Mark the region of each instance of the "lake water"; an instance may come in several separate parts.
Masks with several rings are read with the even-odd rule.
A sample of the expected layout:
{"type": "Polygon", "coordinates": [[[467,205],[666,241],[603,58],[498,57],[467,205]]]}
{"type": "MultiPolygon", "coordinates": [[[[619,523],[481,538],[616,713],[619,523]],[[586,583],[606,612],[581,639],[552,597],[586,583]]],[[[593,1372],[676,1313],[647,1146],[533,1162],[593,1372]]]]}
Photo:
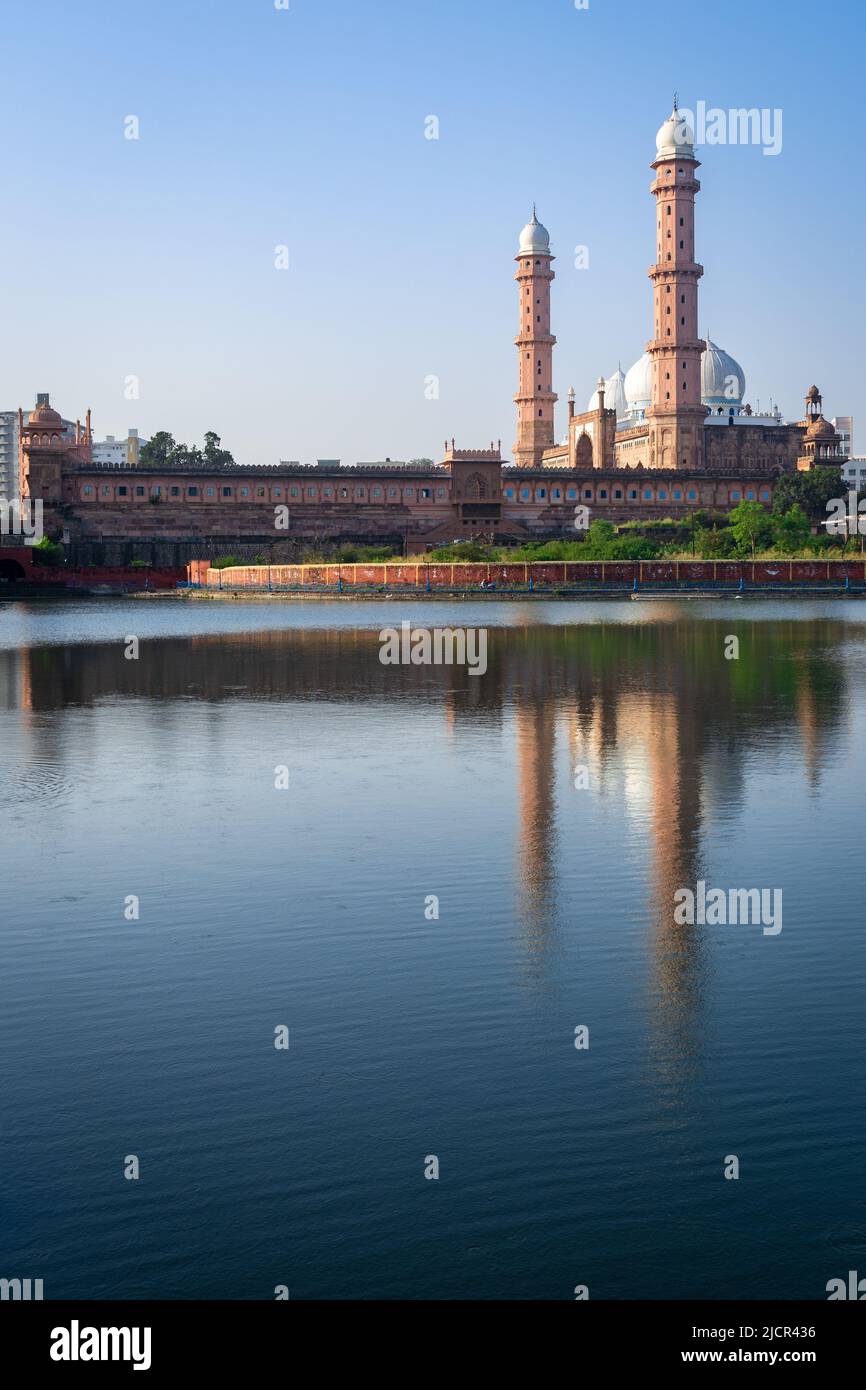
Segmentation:
{"type": "Polygon", "coordinates": [[[44,1278],[46,1298],[271,1298],[280,1284],[295,1298],[570,1298],[579,1283],[595,1298],[824,1298],[828,1279],[866,1268],[866,1046],[863,836],[866,765],[866,607],[855,602],[213,603],[163,600],[0,605],[0,726],[3,752],[0,833],[0,1276],[44,1278]],[[488,671],[381,665],[377,631],[407,619],[419,626],[482,625],[488,629],[488,671]],[[783,928],[675,923],[674,892],[695,883],[783,891],[783,928]],[[724,1178],[727,1156],[739,1158],[739,1179],[724,1178]],[[123,655],[129,636],[141,639],[137,661],[123,655]],[[123,1177],[129,1155],[140,1163],[138,1181],[123,1177]],[[279,1027],[289,1028],[288,1050],[273,1046],[279,1027]],[[435,1154],[439,1180],[423,1176],[435,1154]]]}

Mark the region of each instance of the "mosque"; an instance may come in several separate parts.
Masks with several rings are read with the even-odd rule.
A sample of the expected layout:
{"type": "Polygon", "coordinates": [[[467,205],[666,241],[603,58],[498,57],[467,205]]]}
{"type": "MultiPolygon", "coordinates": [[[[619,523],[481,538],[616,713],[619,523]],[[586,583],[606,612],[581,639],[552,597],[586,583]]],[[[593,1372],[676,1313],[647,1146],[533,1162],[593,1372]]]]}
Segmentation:
{"type": "Polygon", "coordinates": [[[693,133],[675,104],[657,134],[652,193],[656,201],[656,259],[651,272],[654,337],[632,368],[599,379],[584,412],[577,412],[574,388],[568,392],[568,435],[557,445],[554,436],[553,350],[556,340],[549,328],[553,254],[548,231],[534,215],[521,234],[516,262],[520,298],[519,379],[515,460],[518,466],[579,470],[588,468],[668,470],[685,473],[772,478],[781,471],[841,461],[840,438],[823,415],[819,389],[810,387],[804,420],[788,424],[777,407],[760,414],[745,402],[746,378],[739,361],[708,338],[699,338],[698,286],[704,269],[695,259],[695,198],[700,189],[693,133]]]}
{"type": "Polygon", "coordinates": [[[657,133],[652,190],[656,206],[656,257],[652,268],[653,338],[628,372],[599,378],[585,411],[577,412],[575,390],[568,391],[567,433],[556,439],[551,288],[554,276],[550,235],[535,214],[520,234],[516,275],[519,297],[517,432],[512,464],[503,459],[499,445],[462,450],[452,438],[439,462],[283,462],[278,465],[209,464],[149,466],[139,461],[95,461],[90,413],[71,436],[45,393],[27,417],[19,410],[19,496],[43,501],[47,535],[62,540],[75,562],[180,564],[222,553],[283,559],[348,543],[386,543],[410,556],[470,537],[509,544],[574,535],[576,506],[609,521],[685,519],[699,509],[726,513],[747,499],[771,506],[776,479],[788,472],[844,463],[840,437],[825,416],[818,387],[808,389],[803,420],[788,423],[777,409],[759,414],[747,402],[744,370],[730,354],[699,333],[699,284],[704,268],[695,260],[695,200],[699,187],[693,135],[675,105],[657,133]],[[275,531],[275,515],[286,523],[275,531]]]}

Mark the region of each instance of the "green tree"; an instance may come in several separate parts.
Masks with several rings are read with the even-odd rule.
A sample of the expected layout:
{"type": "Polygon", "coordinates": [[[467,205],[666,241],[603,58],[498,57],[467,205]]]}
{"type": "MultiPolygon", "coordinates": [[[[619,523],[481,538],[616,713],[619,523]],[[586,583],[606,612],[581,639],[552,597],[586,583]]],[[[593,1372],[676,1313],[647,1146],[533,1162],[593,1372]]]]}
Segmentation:
{"type": "Polygon", "coordinates": [[[783,554],[793,554],[807,547],[811,536],[811,525],[808,517],[799,503],[794,503],[789,510],[780,515],[774,515],[772,519],[773,536],[776,548],[783,554]]]}
{"type": "Polygon", "coordinates": [[[590,560],[603,559],[615,537],[616,533],[613,524],[605,520],[597,519],[591,523],[584,542],[581,557],[590,560]]]}
{"type": "Polygon", "coordinates": [[[726,527],[714,528],[698,527],[695,532],[695,553],[702,559],[721,559],[730,557],[735,551],[735,541],[731,530],[726,527]]]}
{"type": "Polygon", "coordinates": [[[141,445],[140,452],[140,462],[144,467],[162,468],[169,462],[177,447],[173,436],[165,431],[159,431],[148,441],[141,445]]]}
{"type": "Polygon", "coordinates": [[[776,482],[773,499],[773,513],[784,514],[795,504],[799,504],[813,522],[824,522],[828,517],[827,502],[845,495],[846,487],[838,468],[822,465],[806,471],[783,474],[776,482]]]}
{"type": "Polygon", "coordinates": [[[211,467],[220,468],[233,465],[234,461],[232,454],[227,450],[222,449],[220,437],[214,431],[207,431],[204,436],[204,446],[203,457],[206,464],[211,467]]]}
{"type": "Polygon", "coordinates": [[[761,504],[755,501],[744,500],[729,514],[729,525],[738,550],[744,553],[750,552],[753,558],[757,549],[769,545],[772,538],[772,525],[769,515],[761,504]]]}

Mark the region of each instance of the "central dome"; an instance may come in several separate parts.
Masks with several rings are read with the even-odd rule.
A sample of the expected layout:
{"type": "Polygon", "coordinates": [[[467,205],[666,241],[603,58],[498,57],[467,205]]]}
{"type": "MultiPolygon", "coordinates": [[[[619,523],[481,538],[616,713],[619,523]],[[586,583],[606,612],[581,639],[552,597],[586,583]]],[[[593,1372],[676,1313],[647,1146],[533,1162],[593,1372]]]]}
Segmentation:
{"type": "Polygon", "coordinates": [[[656,137],[657,159],[676,158],[680,156],[694,159],[694,133],[675,105],[670,116],[659,129],[656,137]]]}
{"type": "MultiPolygon", "coordinates": [[[[706,338],[706,348],[701,357],[701,401],[715,413],[721,408],[739,408],[745,395],[746,382],[743,369],[731,355],[706,338]]],[[[644,353],[629,370],[623,383],[628,416],[637,416],[648,411],[652,398],[652,360],[649,353],[644,353]]]]}
{"type": "Polygon", "coordinates": [[[519,253],[541,254],[550,255],[550,235],[546,228],[538,221],[534,206],[532,219],[524,228],[520,235],[519,246],[519,253]]]}
{"type": "Polygon", "coordinates": [[[729,354],[715,344],[707,336],[706,347],[701,360],[701,393],[703,403],[717,411],[720,407],[733,407],[741,405],[745,392],[745,376],[742,368],[729,354]]]}
{"type": "Polygon", "coordinates": [[[629,370],[625,377],[624,389],[629,414],[636,414],[649,408],[652,394],[652,362],[649,353],[644,353],[629,370]]]}

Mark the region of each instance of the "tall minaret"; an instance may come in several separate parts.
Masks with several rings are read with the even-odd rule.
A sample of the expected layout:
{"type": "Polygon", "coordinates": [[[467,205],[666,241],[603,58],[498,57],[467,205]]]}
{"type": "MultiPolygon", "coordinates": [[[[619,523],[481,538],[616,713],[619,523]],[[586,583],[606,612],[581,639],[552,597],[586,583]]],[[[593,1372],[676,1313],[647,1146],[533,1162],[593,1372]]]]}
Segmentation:
{"type": "Polygon", "coordinates": [[[553,349],[556,339],[550,332],[550,285],[554,278],[549,232],[539,223],[533,207],[533,218],[521,232],[516,275],[520,297],[519,334],[515,340],[519,355],[519,390],[514,399],[517,405],[517,437],[513,452],[515,465],[523,467],[540,466],[543,451],[554,444],[554,407],[557,397],[552,388],[552,369],[553,349]]]}
{"type": "Polygon", "coordinates": [[[680,116],[675,97],[673,112],[656,134],[657,156],[652,166],[657,176],[651,188],[657,203],[657,261],[649,273],[653,286],[654,336],[647,349],[652,360],[652,399],[647,415],[649,423],[649,467],[700,469],[704,464],[704,420],[708,412],[701,402],[701,359],[705,345],[698,335],[698,283],[704,268],[694,260],[694,200],[700,184],[694,175],[699,164],[694,153],[692,131],[680,116]]]}

